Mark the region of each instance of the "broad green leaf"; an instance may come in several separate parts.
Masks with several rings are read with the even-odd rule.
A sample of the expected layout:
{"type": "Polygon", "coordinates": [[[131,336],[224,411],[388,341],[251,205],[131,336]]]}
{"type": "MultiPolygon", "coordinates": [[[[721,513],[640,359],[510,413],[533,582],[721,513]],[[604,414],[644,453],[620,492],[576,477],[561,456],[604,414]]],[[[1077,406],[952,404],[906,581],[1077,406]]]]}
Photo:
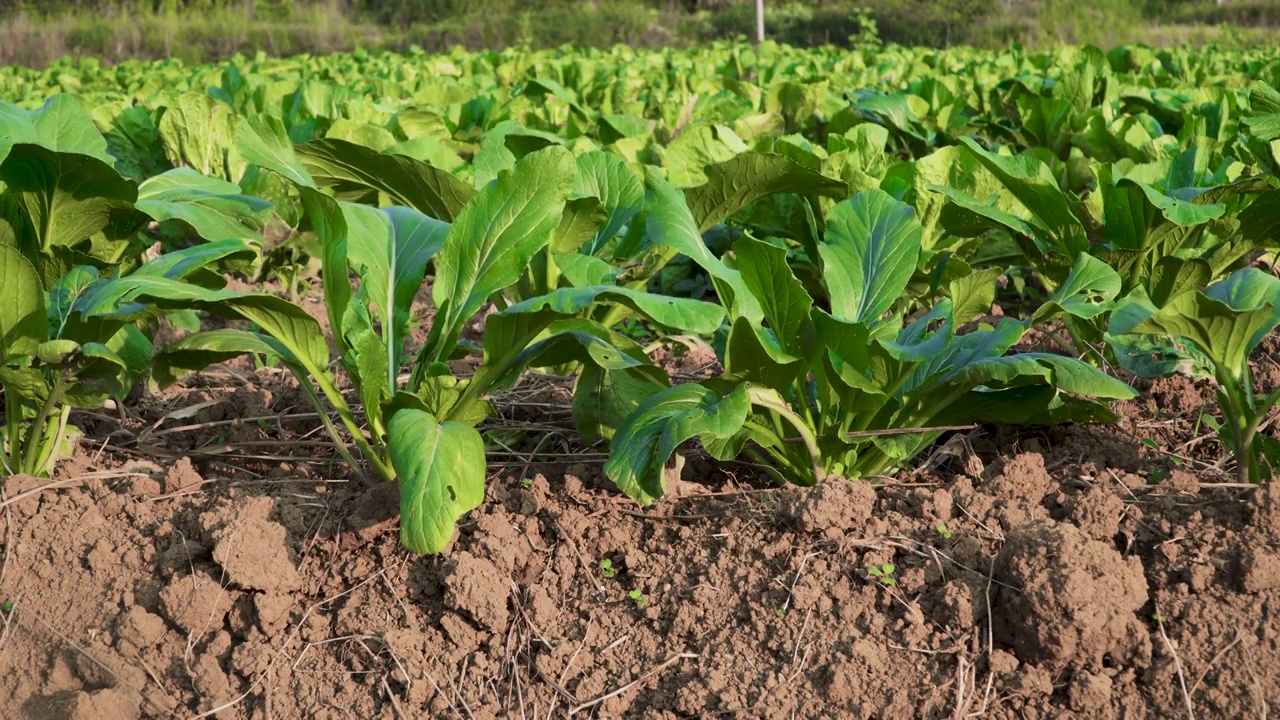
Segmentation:
{"type": "Polygon", "coordinates": [[[721,299],[725,304],[731,317],[744,316],[756,323],[763,319],[763,312],[758,301],[743,282],[739,271],[731,268],[709,250],[703,240],[683,194],[661,176],[656,169],[649,167],[646,171],[646,208],[648,237],[652,245],[668,249],[666,253],[669,258],[677,253],[687,256],[712,276],[721,299]]]}
{"type": "Polygon", "coordinates": [[[12,146],[20,144],[38,145],[56,153],[66,153],[90,156],[108,165],[114,165],[115,159],[109,154],[107,141],[74,96],[61,94],[52,96],[38,109],[29,111],[5,102],[0,102],[0,163],[4,160],[12,146]]]}
{"type": "MultiPolygon", "coordinates": [[[[50,253],[55,248],[68,248],[79,245],[115,222],[127,221],[133,214],[133,205],[137,198],[137,187],[118,173],[112,165],[92,156],[53,152],[39,145],[14,145],[0,168],[0,176],[34,234],[34,241],[39,252],[50,253]]],[[[100,257],[104,262],[115,258],[100,257]]]]}
{"type": "MultiPolygon", "coordinates": [[[[1225,296],[1217,298],[1201,292],[1185,293],[1174,298],[1160,310],[1132,328],[1134,334],[1161,335],[1184,339],[1209,358],[1217,369],[1241,379],[1247,370],[1248,357],[1256,343],[1280,321],[1280,312],[1275,308],[1280,302],[1280,295],[1273,292],[1269,300],[1257,304],[1233,301],[1252,299],[1245,297],[1256,293],[1253,288],[1240,288],[1235,297],[1225,296]]],[[[1280,280],[1270,278],[1275,284],[1280,285],[1280,280]]]]}
{"type": "Polygon", "coordinates": [[[1031,322],[1038,323],[1061,314],[1065,314],[1084,319],[1092,319],[1109,310],[1120,291],[1122,282],[1119,274],[1104,262],[1088,254],[1080,254],[1066,279],[1048,300],[1032,315],[1031,322]]]}
{"type": "Polygon", "coordinates": [[[592,251],[597,234],[608,220],[608,215],[600,200],[593,196],[568,199],[561,221],[553,232],[548,250],[557,255],[592,251]]]}
{"type": "Polygon", "coordinates": [[[297,363],[281,345],[270,338],[254,332],[235,328],[221,328],[192,334],[171,343],[154,355],[151,373],[161,387],[167,387],[187,375],[246,354],[275,355],[290,363],[297,363]]]}
{"type": "Polygon", "coordinates": [[[958,325],[963,325],[989,314],[996,298],[997,282],[1002,273],[998,268],[987,268],[963,276],[952,281],[948,287],[948,293],[953,305],[953,321],[958,325]]]}
{"type": "MultiPolygon", "coordinates": [[[[1190,202],[1176,198],[1162,192],[1146,183],[1135,183],[1147,200],[1155,208],[1169,221],[1180,226],[1195,226],[1220,217],[1226,212],[1226,206],[1221,203],[1207,204],[1190,202]]],[[[1126,179],[1122,183],[1133,182],[1126,179]]]]}
{"type": "Polygon", "coordinates": [[[349,262],[360,278],[365,299],[374,303],[382,331],[382,343],[385,350],[384,373],[389,373],[389,387],[394,391],[395,377],[399,372],[401,351],[411,314],[413,301],[424,280],[428,264],[440,249],[449,230],[449,225],[406,207],[394,207],[380,210],[360,205],[341,203],[348,230],[347,249],[349,262]]]}
{"type": "Polygon", "coordinates": [[[932,394],[938,385],[952,381],[972,366],[986,360],[1002,356],[1025,335],[1026,325],[1010,318],[1004,318],[994,328],[981,329],[958,336],[949,336],[950,324],[945,325],[931,337],[909,346],[912,351],[904,354],[900,349],[909,345],[900,341],[891,346],[898,357],[909,362],[918,363],[909,379],[901,387],[901,392],[906,393],[920,388],[932,394]]]}
{"type": "Polygon", "coordinates": [[[517,367],[541,367],[558,366],[570,363],[593,363],[607,370],[621,370],[648,365],[649,361],[638,344],[594,321],[577,318],[570,318],[551,323],[546,337],[528,347],[521,355],[521,362],[517,363],[517,367]]]}
{"type": "Polygon", "coordinates": [[[234,259],[249,260],[256,258],[256,250],[241,240],[228,239],[213,241],[166,253],[136,269],[130,277],[160,277],[176,280],[184,279],[199,270],[221,261],[234,259]]]}
{"type": "Polygon", "coordinates": [[[53,339],[41,343],[35,350],[34,356],[40,363],[48,365],[59,365],[65,362],[72,355],[78,352],[81,347],[79,343],[66,339],[53,339]]]}
{"type": "MultiPolygon", "coordinates": [[[[472,380],[460,380],[454,377],[447,365],[439,363],[429,368],[423,381],[416,391],[416,397],[421,401],[423,409],[440,419],[454,421],[473,427],[478,425],[493,415],[493,408],[487,400],[464,394],[472,380]]],[[[392,398],[391,404],[385,412],[393,410],[404,396],[403,392],[392,398]]]]}
{"type": "Polygon", "coordinates": [[[476,188],[483,188],[499,177],[502,172],[513,168],[519,158],[508,145],[516,145],[528,153],[554,145],[561,145],[563,141],[558,137],[549,133],[534,130],[512,121],[504,121],[487,129],[472,162],[476,188]]]}
{"type": "Polygon", "coordinates": [[[973,154],[956,145],[939,148],[925,157],[919,159],[912,166],[911,184],[915,197],[913,203],[923,228],[922,247],[927,251],[944,244],[944,234],[940,223],[943,210],[948,203],[948,196],[931,190],[932,188],[943,187],[954,189],[966,197],[986,199],[998,195],[1001,185],[979,162],[973,154]]]}
{"type": "Polygon", "coordinates": [[[915,271],[919,254],[922,229],[911,208],[878,189],[864,192],[834,207],[828,217],[825,241],[818,246],[823,265],[823,275],[830,295],[832,314],[841,319],[873,325],[899,299],[915,271]]]}
{"type": "Polygon", "coordinates": [[[67,325],[74,306],[78,300],[92,285],[99,277],[97,269],[90,266],[76,266],[71,269],[51,287],[47,295],[48,315],[48,326],[53,337],[61,337],[63,328],[67,325]]]}
{"type": "Polygon", "coordinates": [[[579,374],[574,388],[573,409],[575,424],[583,441],[589,443],[612,439],[619,425],[645,400],[670,386],[666,373],[658,367],[646,365],[614,370],[605,369],[593,363],[586,363],[579,374]]]}
{"type": "Polygon", "coordinates": [[[1001,228],[1028,237],[1039,237],[1038,229],[1028,222],[993,204],[984,203],[956,189],[943,186],[929,186],[931,191],[947,198],[948,202],[939,212],[939,221],[948,233],[961,237],[975,237],[995,228],[1001,228]]]}
{"type": "Polygon", "coordinates": [[[562,276],[571,286],[580,287],[594,285],[613,285],[617,281],[619,270],[607,262],[594,256],[577,253],[558,253],[552,258],[562,276]]]}
{"type": "Polygon", "coordinates": [[[136,208],[157,221],[180,220],[191,226],[201,238],[212,241],[230,239],[256,240],[260,242],[265,224],[264,212],[272,206],[270,202],[242,194],[238,186],[232,183],[204,176],[188,168],[178,168],[150,178],[139,185],[136,208]]]}
{"type": "Polygon", "coordinates": [[[578,156],[575,161],[578,171],[572,194],[573,198],[596,197],[605,213],[605,220],[582,250],[588,254],[594,254],[610,239],[619,233],[643,208],[645,193],[644,184],[626,162],[612,153],[598,152],[589,152],[578,156]]]}
{"type": "Polygon", "coordinates": [[[76,381],[69,386],[63,402],[74,407],[87,408],[98,407],[109,395],[121,395],[127,388],[123,386],[128,365],[115,351],[100,343],[88,342],[78,348],[75,371],[76,381]]]}
{"type": "Polygon", "coordinates": [[[1164,305],[1171,299],[1186,292],[1200,290],[1208,285],[1212,277],[1212,269],[1207,262],[1197,259],[1184,259],[1173,256],[1164,256],[1159,259],[1153,268],[1149,284],[1150,300],[1157,305],[1164,305]]]}
{"type": "Polygon", "coordinates": [[[176,167],[188,167],[203,175],[238,182],[245,168],[235,141],[237,122],[235,112],[230,106],[217,102],[205,92],[189,92],[180,95],[166,108],[157,125],[163,148],[170,163],[176,167]]]}
{"type": "Polygon", "coordinates": [[[1269,141],[1280,138],[1280,92],[1265,82],[1260,80],[1249,87],[1250,103],[1250,109],[1243,120],[1251,132],[1260,140],[1269,141]]]}
{"type": "Polygon", "coordinates": [[[660,295],[630,288],[604,285],[561,288],[546,294],[517,303],[502,311],[504,315],[539,312],[549,310],[561,316],[577,315],[595,304],[604,302],[621,304],[639,313],[649,320],[667,328],[702,335],[710,335],[718,329],[724,320],[724,310],[715,304],[697,300],[660,295]]]}
{"type": "Polygon", "coordinates": [[[135,304],[148,303],[164,308],[193,308],[255,323],[264,333],[272,337],[310,373],[316,376],[326,373],[329,362],[328,346],[318,322],[306,311],[282,298],[270,294],[222,290],[212,290],[181,281],[162,277],[139,276],[136,274],[104,282],[84,296],[76,309],[86,317],[118,317],[136,312],[135,304]]]}
{"type": "Polygon", "coordinates": [[[303,208],[321,244],[322,287],[331,334],[336,338],[345,338],[344,318],[345,312],[351,303],[352,289],[350,282],[351,269],[348,260],[348,227],[342,207],[332,198],[313,188],[299,186],[303,208]]]}
{"type": "Polygon", "coordinates": [[[466,183],[471,177],[471,166],[454,150],[439,138],[423,136],[396,143],[382,151],[387,154],[407,156],[448,172],[466,183]]]}
{"type": "Polygon", "coordinates": [[[30,356],[37,346],[48,338],[49,326],[45,308],[45,299],[38,275],[33,265],[15,248],[0,244],[0,306],[3,310],[0,314],[0,363],[12,357],[30,356]]]}
{"type": "Polygon", "coordinates": [[[518,161],[513,169],[502,173],[494,184],[487,186],[466,206],[452,226],[437,257],[433,293],[438,312],[433,334],[440,328],[445,345],[432,348],[438,360],[442,352],[449,352],[462,324],[479,310],[492,294],[516,282],[534,257],[549,242],[551,232],[559,222],[575,176],[573,157],[562,147],[550,147],[530,154],[518,161]]]}
{"type": "Polygon", "coordinates": [[[50,388],[41,369],[33,367],[22,367],[0,366],[0,388],[7,390],[12,389],[22,399],[32,403],[43,403],[48,399],[50,388]]]}
{"type": "Polygon", "coordinates": [[[723,361],[726,374],[784,393],[789,392],[798,378],[806,369],[803,357],[789,353],[780,345],[780,340],[770,329],[754,325],[744,317],[737,317],[731,327],[725,346],[723,361]]]}
{"type": "Polygon", "coordinates": [[[401,542],[410,551],[420,553],[439,553],[452,539],[456,521],[483,502],[486,471],[484,441],[473,427],[451,421],[440,422],[428,412],[411,408],[398,411],[388,421],[388,446],[400,488],[401,542]]]}
{"type": "Polygon", "coordinates": [[[1238,312],[1252,312],[1271,308],[1272,312],[1271,317],[1249,338],[1247,352],[1251,353],[1261,342],[1264,337],[1280,322],[1280,278],[1253,267],[1249,267],[1236,272],[1224,279],[1207,287],[1204,292],[1207,297],[1221,301],[1238,312]]]}
{"type": "Polygon", "coordinates": [[[1014,355],[987,359],[969,366],[958,380],[968,384],[979,384],[1002,388],[1015,387],[1020,385],[1046,383],[1062,392],[1083,396],[1116,400],[1132,399],[1138,394],[1127,384],[1108,375],[1104,371],[1074,358],[1044,353],[1022,353],[1014,355]]]}
{"type": "Polygon", "coordinates": [[[271,115],[253,115],[242,118],[236,130],[236,143],[245,161],[278,173],[302,188],[318,188],[315,181],[302,163],[281,120],[271,115]]]}
{"type": "Polygon", "coordinates": [[[719,125],[697,124],[685,128],[664,148],[662,157],[667,179],[675,188],[689,188],[707,183],[709,179],[705,169],[717,163],[729,160],[736,155],[747,150],[746,145],[727,127],[719,125]]]}
{"type": "Polygon", "coordinates": [[[787,264],[787,253],[785,249],[754,240],[748,237],[735,244],[734,249],[743,283],[759,301],[764,317],[782,350],[791,355],[808,358],[815,343],[814,325],[810,319],[813,300],[787,264]]]}
{"type": "Polygon", "coordinates": [[[761,153],[752,151],[706,167],[707,182],[685,191],[689,207],[700,232],[704,232],[760,198],[777,193],[789,193],[840,198],[847,196],[848,188],[843,181],[826,177],[782,155],[761,153]]]}
{"type": "Polygon", "coordinates": [[[123,362],[123,372],[120,378],[120,386],[117,392],[118,399],[122,399],[132,388],[145,380],[150,373],[154,351],[152,340],[136,325],[128,324],[123,327],[103,345],[123,362]]]}
{"type": "Polygon", "coordinates": [[[1260,247],[1277,247],[1280,243],[1280,190],[1273,190],[1259,196],[1250,205],[1240,212],[1239,216],[1242,238],[1260,247]]]}
{"type": "MultiPolygon", "coordinates": [[[[394,395],[399,367],[393,352],[370,325],[363,306],[353,304],[348,310],[359,312],[363,321],[359,324],[350,321],[346,323],[344,341],[346,345],[342,354],[343,363],[353,375],[362,402],[366,408],[380,407],[394,395]]],[[[369,419],[370,426],[374,433],[380,436],[385,432],[380,419],[375,412],[369,419]]]]}
{"type": "Polygon", "coordinates": [[[741,385],[724,395],[696,383],[675,386],[654,395],[642,403],[621,425],[614,436],[609,460],[605,463],[605,472],[626,495],[647,506],[666,493],[663,471],[672,454],[685,441],[695,436],[725,440],[739,433],[748,416],[750,405],[746,385],[741,385]]]}
{"type": "Polygon", "coordinates": [[[473,194],[472,190],[448,172],[407,156],[386,154],[365,146],[333,138],[327,138],[296,147],[296,152],[312,178],[321,186],[334,186],[340,191],[351,186],[371,189],[387,194],[395,204],[413,208],[433,218],[447,222],[454,221],[473,194]]]}
{"type": "Polygon", "coordinates": [[[397,143],[396,137],[388,130],[380,126],[357,122],[344,118],[335,121],[325,132],[325,138],[345,141],[357,145],[370,148],[379,152],[386,151],[397,143]]]}
{"type": "Polygon", "coordinates": [[[960,140],[1002,184],[1015,197],[1034,215],[1031,222],[1042,227],[1058,246],[1069,251],[1080,251],[1087,245],[1088,240],[1082,225],[1071,209],[1069,202],[1049,168],[1037,159],[1026,155],[1002,156],[988,152],[972,139],[967,137],[960,140]]]}

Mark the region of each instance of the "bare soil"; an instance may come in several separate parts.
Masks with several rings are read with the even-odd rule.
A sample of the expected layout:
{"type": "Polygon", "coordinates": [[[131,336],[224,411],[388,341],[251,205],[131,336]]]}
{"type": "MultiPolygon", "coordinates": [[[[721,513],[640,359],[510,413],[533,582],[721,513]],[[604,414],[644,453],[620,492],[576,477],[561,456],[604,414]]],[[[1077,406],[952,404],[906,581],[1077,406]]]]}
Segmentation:
{"type": "MultiPolygon", "coordinates": [[[[131,720],[156,717],[279,718],[498,718],[519,717],[1006,718],[1264,718],[1280,708],[1280,486],[1234,487],[1223,452],[1195,417],[1214,410],[1210,388],[1178,379],[1150,383],[1140,401],[1120,404],[1118,424],[1023,431],[986,426],[878,486],[834,480],[811,489],[770,487],[746,464],[712,465],[694,452],[675,496],[646,509],[624,500],[603,476],[599,449],[577,447],[564,426],[564,384],[517,388],[499,422],[527,434],[493,455],[487,504],[467,518],[454,545],[439,557],[410,556],[398,546],[396,488],[364,484],[334,459],[293,381],[276,370],[233,366],[107,413],[77,416],[87,436],[51,482],[18,475],[3,482],[0,638],[0,718],[131,720]],[[892,562],[891,584],[867,573],[892,562]]],[[[1260,391],[1280,384],[1280,341],[1271,339],[1256,372],[1260,391]]]]}

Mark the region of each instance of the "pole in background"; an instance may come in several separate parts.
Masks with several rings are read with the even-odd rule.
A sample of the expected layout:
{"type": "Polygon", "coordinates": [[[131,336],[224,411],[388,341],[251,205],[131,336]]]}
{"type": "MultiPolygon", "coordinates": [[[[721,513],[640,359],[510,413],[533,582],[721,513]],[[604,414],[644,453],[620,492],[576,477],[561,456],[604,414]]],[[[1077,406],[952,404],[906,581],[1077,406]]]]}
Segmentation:
{"type": "Polygon", "coordinates": [[[764,0],[756,0],[755,4],[756,8],[756,42],[761,43],[765,40],[764,0]]]}

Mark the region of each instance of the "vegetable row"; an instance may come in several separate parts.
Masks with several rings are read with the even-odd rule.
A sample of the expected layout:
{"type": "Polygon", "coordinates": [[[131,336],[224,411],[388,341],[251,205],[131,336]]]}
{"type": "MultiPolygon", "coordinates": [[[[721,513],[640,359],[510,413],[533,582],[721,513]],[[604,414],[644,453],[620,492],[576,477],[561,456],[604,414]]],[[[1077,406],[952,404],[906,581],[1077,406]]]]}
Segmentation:
{"type": "MultiPolygon", "coordinates": [[[[1115,58],[1084,48],[1040,69],[1053,78],[1007,77],[976,97],[1015,105],[972,112],[974,95],[948,95],[951,75],[936,74],[906,93],[845,94],[838,110],[826,89],[810,108],[795,65],[751,66],[774,80],[729,127],[687,105],[673,120],[583,110],[589,84],[525,77],[521,123],[467,101],[439,115],[401,106],[378,134],[343,120],[265,111],[263,86],[225,72],[223,87],[178,97],[147,133],[151,110],[139,102],[106,121],[73,96],[57,95],[37,110],[0,106],[0,379],[4,394],[4,465],[8,471],[47,474],[70,447],[72,408],[92,408],[149,380],[162,385],[245,353],[277,359],[295,375],[353,471],[400,484],[403,545],[419,553],[445,547],[459,518],[483,501],[488,401],[532,370],[574,375],[573,414],[583,441],[609,446],[606,473],[624,493],[644,504],[659,499],[687,441],[694,439],[714,458],[752,457],[782,481],[808,486],[829,475],[872,479],[912,460],[951,426],[982,422],[1041,424],[1111,420],[1110,403],[1136,396],[1109,368],[1148,378],[1181,372],[1213,380],[1223,415],[1217,428],[1244,481],[1260,482],[1280,465],[1280,443],[1260,430],[1280,395],[1255,396],[1248,357],[1280,322],[1280,279],[1263,269],[1280,243],[1280,95],[1267,82],[1202,87],[1218,104],[1143,104],[1126,92],[1115,58]],[[317,266],[324,322],[279,294],[229,289],[229,275],[261,280],[282,255],[317,266]],[[716,376],[694,383],[676,383],[634,336],[640,326],[661,346],[700,337],[717,351],[716,376]],[[191,331],[162,348],[152,342],[162,321],[191,331]],[[464,329],[487,312],[480,343],[465,340],[464,329]],[[431,312],[424,319],[415,300],[429,284],[431,312]],[[424,322],[425,342],[410,342],[410,327],[424,322]],[[463,357],[477,361],[465,377],[453,371],[463,357]],[[145,130],[131,134],[118,125],[126,116],[145,130]],[[201,330],[206,315],[233,321],[201,330]]],[[[338,114],[387,112],[366,98],[351,98],[338,114]]],[[[852,61],[815,52],[812,64],[852,61]]]]}

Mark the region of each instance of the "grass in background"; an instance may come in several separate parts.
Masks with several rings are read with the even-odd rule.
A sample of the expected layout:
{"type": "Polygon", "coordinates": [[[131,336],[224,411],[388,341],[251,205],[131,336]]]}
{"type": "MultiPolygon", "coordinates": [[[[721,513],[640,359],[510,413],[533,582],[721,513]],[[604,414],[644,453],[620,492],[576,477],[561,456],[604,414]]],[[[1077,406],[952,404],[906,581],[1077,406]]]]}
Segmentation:
{"type": "Polygon", "coordinates": [[[96,57],[109,62],[136,59],[176,58],[195,63],[228,57],[236,53],[262,51],[276,56],[303,53],[326,53],[356,47],[380,46],[387,39],[385,31],[376,25],[356,22],[345,15],[334,0],[302,6],[285,19],[263,20],[232,8],[215,8],[178,12],[140,12],[112,6],[93,12],[41,16],[20,9],[0,22],[0,64],[42,66],[68,55],[96,57]]]}
{"type": "MultiPolygon", "coordinates": [[[[175,57],[193,63],[215,61],[240,53],[264,52],[271,55],[320,54],[360,47],[403,49],[415,44],[431,53],[459,45],[472,49],[495,49],[524,44],[537,48],[570,44],[601,47],[619,43],[639,47],[684,46],[720,39],[748,38],[755,33],[753,3],[724,4],[723,10],[689,12],[669,0],[532,0],[512,3],[505,0],[258,0],[242,4],[226,0],[140,0],[119,0],[95,10],[37,12],[11,8],[0,22],[0,63],[41,67],[66,56],[91,56],[107,62],[175,57]],[[381,15],[368,10],[372,3],[383,9],[381,15]]],[[[1217,7],[1211,2],[1196,4],[1190,0],[806,0],[767,0],[768,37],[792,45],[847,44],[852,36],[864,40],[870,36],[905,45],[1003,47],[1015,41],[1036,49],[1066,43],[1111,46],[1134,42],[1157,46],[1216,42],[1240,47],[1273,42],[1280,19],[1280,2],[1217,7]]]]}

